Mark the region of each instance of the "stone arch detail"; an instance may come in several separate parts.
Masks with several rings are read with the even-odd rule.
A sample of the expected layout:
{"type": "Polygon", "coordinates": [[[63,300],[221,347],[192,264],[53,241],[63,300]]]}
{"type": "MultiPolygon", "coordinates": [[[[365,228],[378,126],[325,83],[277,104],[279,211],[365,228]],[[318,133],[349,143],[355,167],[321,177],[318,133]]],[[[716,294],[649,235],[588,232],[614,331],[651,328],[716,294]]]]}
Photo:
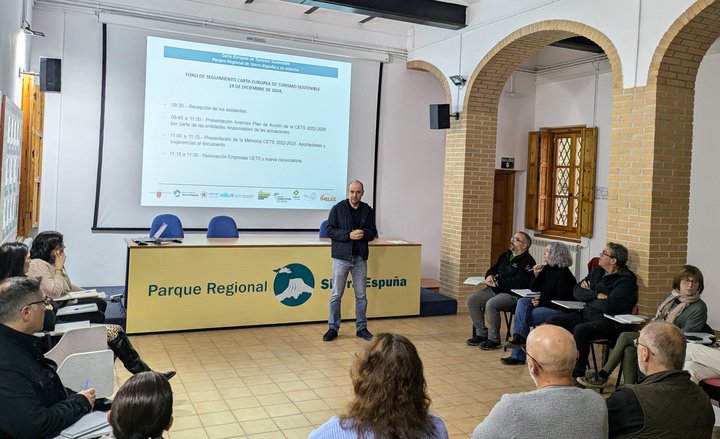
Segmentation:
{"type": "Polygon", "coordinates": [[[436,77],[444,89],[446,98],[446,102],[452,105],[452,95],[448,80],[445,76],[441,70],[431,63],[421,60],[414,60],[406,62],[406,68],[409,70],[423,71],[431,74],[436,77]]]}
{"type": "Polygon", "coordinates": [[[489,260],[492,232],[492,209],[494,186],[498,105],[503,88],[509,76],[528,57],[544,46],[572,36],[583,36],[592,40],[603,48],[612,66],[614,90],[622,90],[622,71],[618,54],[613,44],[604,34],[582,23],[560,20],[549,20],[532,24],[515,31],[500,41],[478,64],[468,82],[468,90],[464,102],[464,108],[459,120],[447,132],[446,139],[440,279],[442,292],[458,299],[458,311],[466,312],[465,304],[467,297],[475,288],[462,285],[465,278],[484,272],[493,262],[489,260]]]}
{"type": "Polygon", "coordinates": [[[632,266],[639,279],[641,312],[652,314],[660,301],[666,297],[674,274],[687,259],[691,163],[692,155],[695,84],[700,64],[710,46],[720,35],[720,0],[699,0],[678,17],[668,29],[657,46],[649,68],[647,85],[623,90],[613,105],[613,146],[610,159],[611,170],[618,176],[609,183],[608,239],[630,244],[632,266]]]}

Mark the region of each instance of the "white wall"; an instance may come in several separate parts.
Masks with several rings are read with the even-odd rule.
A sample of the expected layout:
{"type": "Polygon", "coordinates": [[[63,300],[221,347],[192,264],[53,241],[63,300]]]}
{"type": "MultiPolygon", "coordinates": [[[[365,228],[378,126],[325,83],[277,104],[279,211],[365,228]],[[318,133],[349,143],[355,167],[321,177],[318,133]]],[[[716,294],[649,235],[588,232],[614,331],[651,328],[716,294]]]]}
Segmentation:
{"type": "Polygon", "coordinates": [[[720,194],[717,189],[718,167],[720,163],[720,148],[718,148],[718,114],[720,114],[720,83],[717,79],[720,75],[720,54],[716,53],[703,58],[696,83],[692,161],[691,173],[688,250],[688,263],[695,265],[703,272],[705,285],[703,300],[707,303],[709,312],[709,324],[714,328],[720,328],[720,270],[715,269],[720,261],[717,248],[718,222],[720,215],[720,194]]]}
{"type": "MultiPolygon", "coordinates": [[[[22,0],[2,0],[0,4],[0,91],[11,99],[16,105],[21,106],[21,86],[22,82],[18,75],[19,69],[28,70],[29,66],[31,38],[23,33],[20,27],[22,20],[22,0]]],[[[27,20],[32,22],[32,17],[28,13],[27,20]]]]}
{"type": "Polygon", "coordinates": [[[379,129],[380,135],[379,156],[377,165],[378,179],[377,203],[378,229],[383,236],[396,236],[422,244],[422,276],[438,279],[440,260],[440,235],[442,223],[442,210],[445,130],[430,130],[429,125],[429,104],[447,103],[443,88],[436,78],[428,73],[406,70],[404,62],[384,65],[381,101],[385,117],[381,121],[379,129]]]}
{"type": "MultiPolygon", "coordinates": [[[[62,58],[62,93],[48,95],[46,107],[46,128],[40,230],[54,229],[64,233],[69,256],[67,266],[75,282],[81,285],[120,285],[124,283],[126,249],[122,239],[139,233],[93,233],[91,229],[94,205],[100,113],[101,26],[93,15],[38,10],[35,22],[42,23],[48,36],[43,43],[33,48],[33,61],[42,56],[62,58]]],[[[423,276],[437,277],[439,269],[439,239],[442,198],[442,181],[444,133],[429,131],[428,103],[442,103],[445,99],[441,86],[427,73],[406,71],[404,63],[386,65],[382,91],[383,116],[380,127],[381,141],[378,163],[378,224],[384,236],[396,235],[423,244],[423,276]],[[408,197],[419,186],[426,194],[415,203],[408,203],[408,197]],[[411,181],[420,181],[421,185],[411,188],[411,181]]]]}

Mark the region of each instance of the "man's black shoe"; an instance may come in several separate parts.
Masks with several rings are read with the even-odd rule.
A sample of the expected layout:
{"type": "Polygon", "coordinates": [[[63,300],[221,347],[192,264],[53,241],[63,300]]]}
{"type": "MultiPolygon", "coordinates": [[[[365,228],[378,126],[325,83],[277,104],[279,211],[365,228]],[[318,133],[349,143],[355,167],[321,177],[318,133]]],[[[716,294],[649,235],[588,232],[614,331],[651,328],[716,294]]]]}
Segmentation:
{"type": "Polygon", "coordinates": [[[512,339],[507,341],[505,344],[506,349],[507,348],[521,348],[524,344],[525,346],[526,341],[525,337],[524,337],[519,334],[514,334],[512,339]]]}
{"type": "Polygon", "coordinates": [[[524,365],[526,361],[523,361],[516,359],[511,356],[508,357],[502,358],[501,357],[500,362],[505,365],[524,365]]]}
{"type": "Polygon", "coordinates": [[[163,372],[162,375],[168,380],[172,379],[176,374],[176,371],[170,370],[172,371],[163,372]]]}
{"type": "Polygon", "coordinates": [[[373,338],[373,334],[368,331],[367,328],[364,328],[356,332],[356,335],[359,337],[364,339],[365,340],[370,340],[373,338]]]}
{"type": "Polygon", "coordinates": [[[497,349],[501,347],[501,345],[499,341],[489,340],[489,339],[480,344],[480,349],[485,350],[492,350],[497,349]]]}
{"type": "Polygon", "coordinates": [[[336,329],[330,328],[323,336],[323,341],[331,341],[338,337],[338,333],[336,329]]]}
{"type": "Polygon", "coordinates": [[[471,338],[466,340],[466,344],[470,346],[478,346],[483,342],[487,340],[487,337],[485,337],[476,335],[471,338]]]}

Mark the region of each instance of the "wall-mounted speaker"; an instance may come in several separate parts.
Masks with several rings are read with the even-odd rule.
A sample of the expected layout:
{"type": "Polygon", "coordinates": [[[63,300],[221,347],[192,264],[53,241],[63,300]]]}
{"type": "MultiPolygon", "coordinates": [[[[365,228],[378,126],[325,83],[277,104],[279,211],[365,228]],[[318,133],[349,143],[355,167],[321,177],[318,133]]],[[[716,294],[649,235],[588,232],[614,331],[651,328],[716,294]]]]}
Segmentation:
{"type": "Polygon", "coordinates": [[[430,112],[430,129],[446,129],[450,128],[450,104],[430,104],[429,108],[430,112]]]}
{"type": "Polygon", "coordinates": [[[61,59],[53,58],[40,58],[40,89],[44,92],[61,92],[61,59]]]}

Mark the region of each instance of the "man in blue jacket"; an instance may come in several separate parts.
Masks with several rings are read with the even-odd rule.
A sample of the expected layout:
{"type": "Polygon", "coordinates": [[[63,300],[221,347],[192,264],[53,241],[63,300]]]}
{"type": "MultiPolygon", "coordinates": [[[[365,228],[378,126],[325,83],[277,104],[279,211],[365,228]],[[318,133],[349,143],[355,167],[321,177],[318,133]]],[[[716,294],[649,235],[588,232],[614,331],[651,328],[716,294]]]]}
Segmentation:
{"type": "Polygon", "coordinates": [[[374,240],[377,236],[374,211],[369,205],[361,201],[364,191],[363,183],[355,179],[349,184],[348,193],[348,198],[338,203],[331,209],[326,228],[326,233],[331,240],[331,252],[333,260],[333,285],[329,305],[330,309],[329,328],[323,337],[323,341],[333,341],[337,336],[341,321],[341,300],[346,286],[348,273],[352,273],[352,286],[355,294],[356,330],[356,335],[366,340],[372,339],[373,335],[368,331],[366,312],[367,308],[366,287],[367,276],[368,242],[374,240]]]}

